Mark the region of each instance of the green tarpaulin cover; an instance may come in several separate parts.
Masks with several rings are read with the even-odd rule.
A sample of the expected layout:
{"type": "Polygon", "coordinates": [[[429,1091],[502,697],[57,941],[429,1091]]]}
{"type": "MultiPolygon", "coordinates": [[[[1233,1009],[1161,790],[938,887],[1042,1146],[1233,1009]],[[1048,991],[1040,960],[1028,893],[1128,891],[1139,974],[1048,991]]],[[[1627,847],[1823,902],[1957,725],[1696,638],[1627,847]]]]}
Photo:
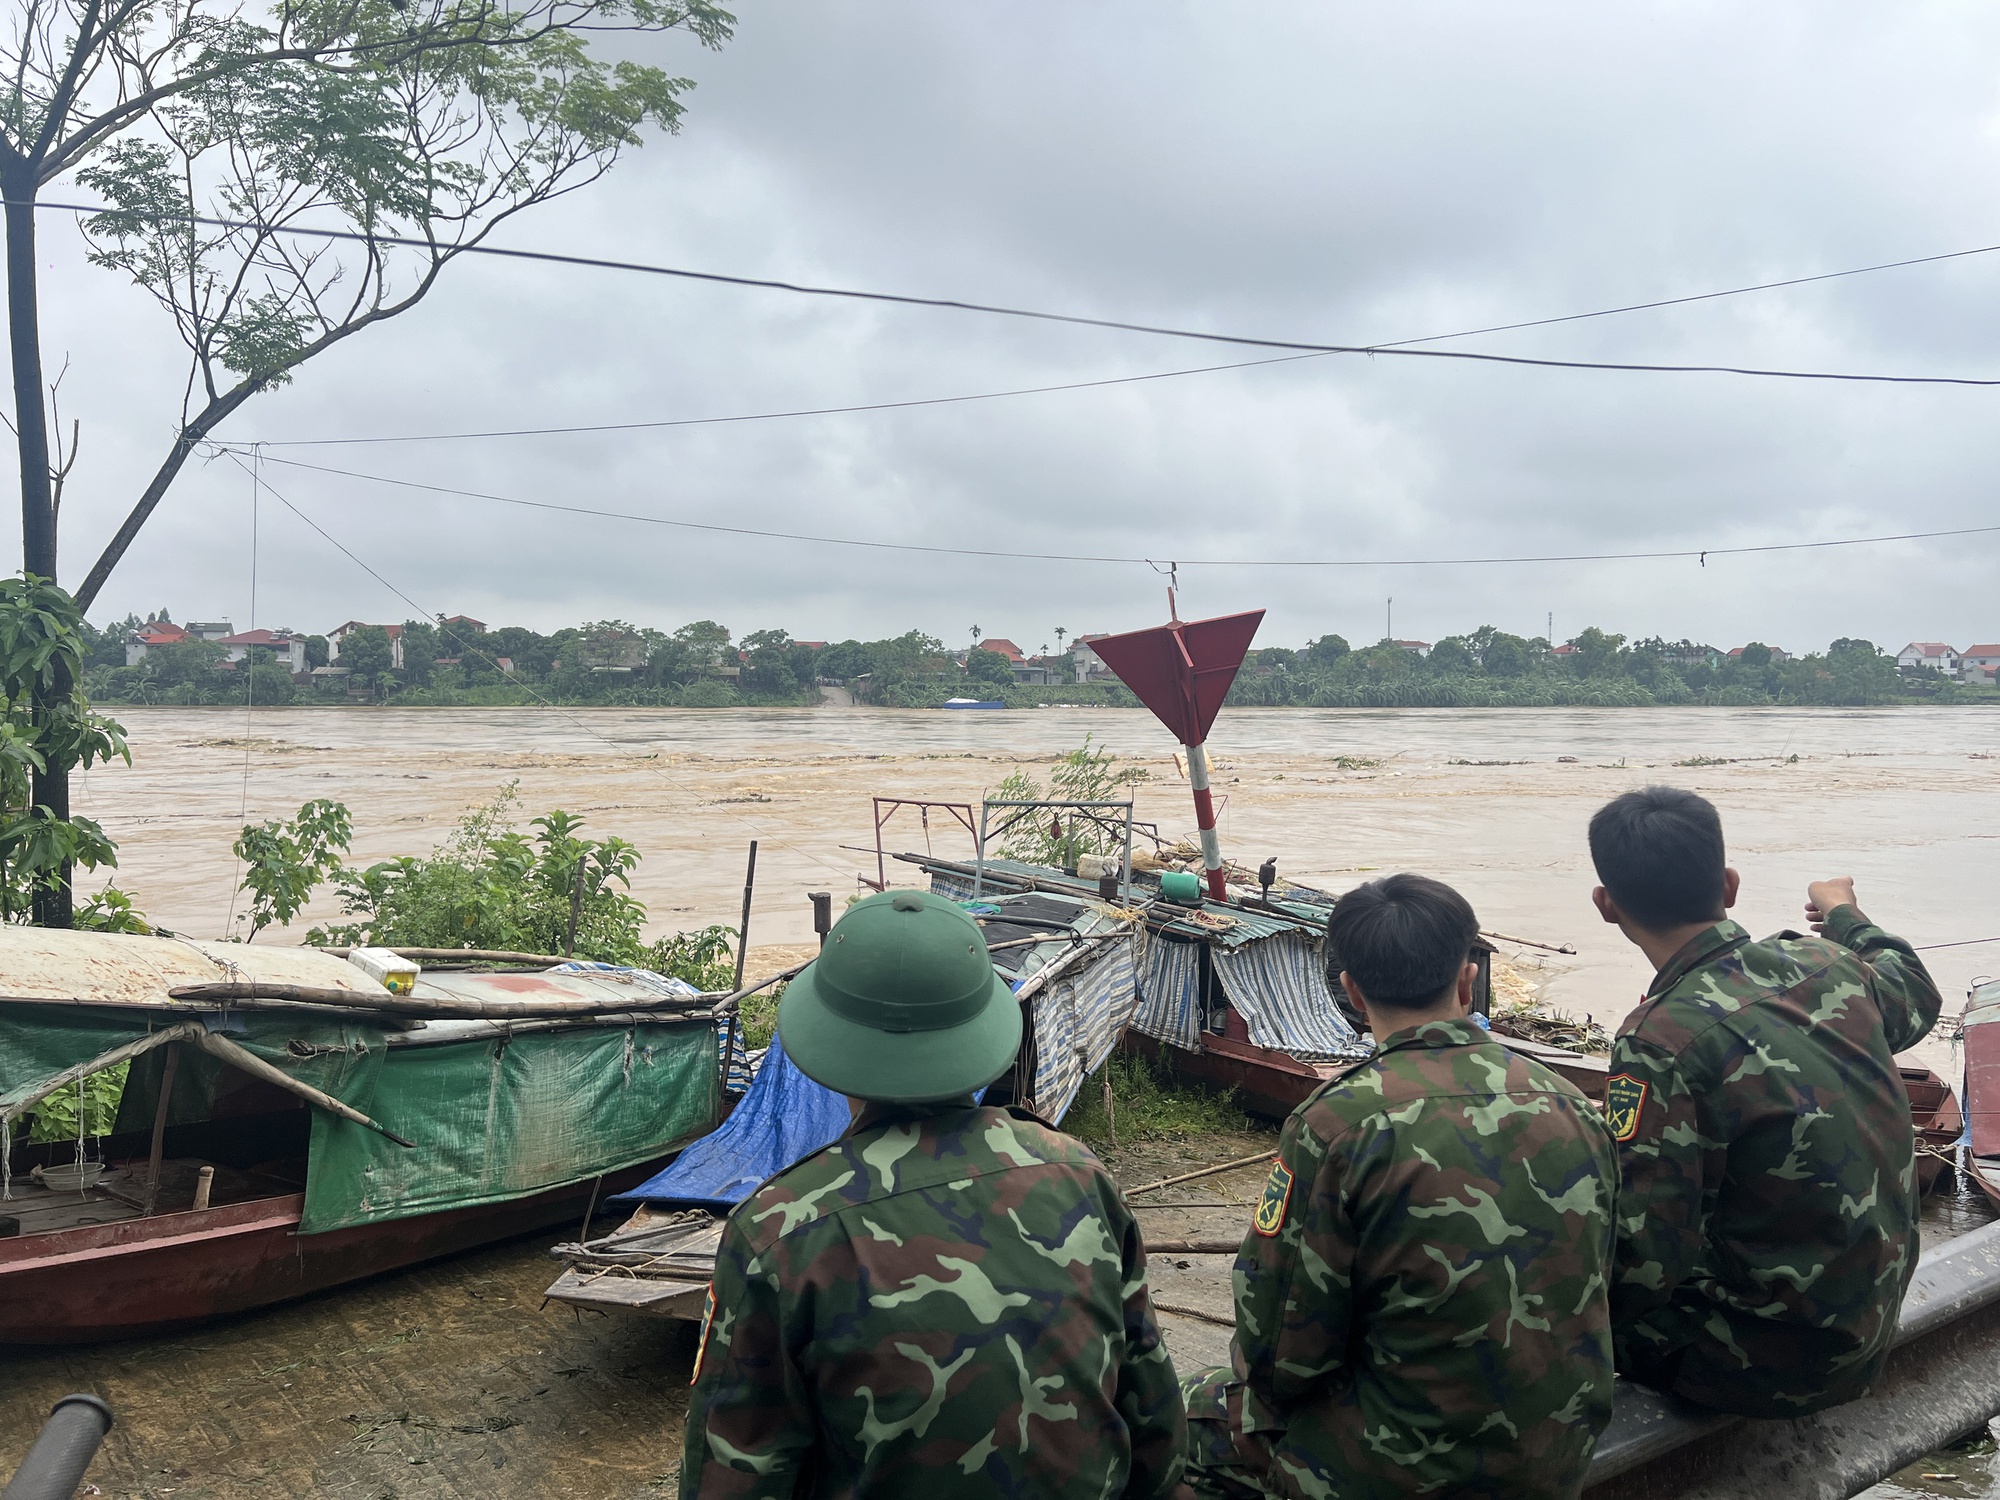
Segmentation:
{"type": "MultiPolygon", "coordinates": [[[[240,1046],[417,1143],[408,1150],[358,1125],[313,1110],[303,1234],[521,1197],[658,1157],[712,1128],[720,1100],[714,1023],[685,1021],[568,1028],[390,1048],[385,1031],[359,1023],[244,1012],[209,1024],[240,1046]]],[[[51,1075],[185,1018],[140,1011],[0,1004],[0,1108],[31,1093],[51,1075]]],[[[175,1124],[209,1119],[225,1064],[192,1046],[183,1046],[168,1119],[175,1124]]],[[[165,1057],[156,1049],[133,1062],[116,1128],[120,1132],[151,1129],[165,1057]]]]}

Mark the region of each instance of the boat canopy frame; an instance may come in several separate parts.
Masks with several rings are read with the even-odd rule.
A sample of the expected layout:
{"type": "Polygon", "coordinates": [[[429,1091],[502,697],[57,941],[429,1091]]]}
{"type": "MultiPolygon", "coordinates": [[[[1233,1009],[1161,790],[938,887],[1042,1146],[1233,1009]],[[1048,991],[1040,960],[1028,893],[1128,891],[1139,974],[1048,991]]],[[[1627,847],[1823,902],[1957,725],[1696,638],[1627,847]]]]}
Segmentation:
{"type": "Polygon", "coordinates": [[[1133,800],[1025,800],[986,798],[982,800],[976,840],[972,899],[982,898],[989,842],[1019,825],[1037,811],[1071,811],[1098,828],[1114,834],[1123,834],[1120,882],[1122,904],[1129,908],[1132,904],[1134,808],[1133,800]],[[996,824],[992,820],[996,809],[1010,810],[996,824]],[[1110,816],[1122,811],[1122,817],[1110,816]]]}

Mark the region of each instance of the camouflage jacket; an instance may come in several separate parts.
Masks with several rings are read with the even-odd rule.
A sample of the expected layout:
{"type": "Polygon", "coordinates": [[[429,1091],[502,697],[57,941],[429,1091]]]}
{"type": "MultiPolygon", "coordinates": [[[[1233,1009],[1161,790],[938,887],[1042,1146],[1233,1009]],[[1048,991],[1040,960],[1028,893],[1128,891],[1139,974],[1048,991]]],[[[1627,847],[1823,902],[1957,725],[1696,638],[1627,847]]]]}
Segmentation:
{"type": "Polygon", "coordinates": [[[733,1212],[722,1241],[688,1419],[682,1497],[898,1496],[1149,1497],[1168,1492],[1181,1473],[1183,1402],[1150,1306],[1141,1236],[1114,1182],[1084,1146],[1023,1114],[957,1103],[903,1107],[871,1120],[766,1184],[733,1212]]]}
{"type": "Polygon", "coordinates": [[[1469,1019],[1425,1024],[1387,1036],[1375,1056],[1325,1085],[1286,1122],[1278,1157],[1236,1265],[1235,1371],[1245,1385],[1241,1422],[1273,1456],[1267,1482],[1284,1494],[1312,1497],[1574,1496],[1611,1407],[1612,1361],[1606,1293],[1613,1239],[1614,1150],[1600,1113],[1566,1081],[1502,1046],[1469,1019]]]}
{"type": "Polygon", "coordinates": [[[1614,1045],[1606,1108],[1622,1157],[1619,1240],[1612,1306],[1620,1372],[1724,1410],[1762,1417],[1797,1417],[1852,1398],[1866,1388],[1885,1359],[1918,1251],[1913,1122],[1893,1054],[1921,1041],[1938,1016],[1942,997],[1910,947],[1842,906],[1829,913],[1825,939],[1788,932],[1757,943],[1735,922],[1723,921],[1691,941],[1659,972],[1644,1003],[1627,1018],[1614,1045]]]}

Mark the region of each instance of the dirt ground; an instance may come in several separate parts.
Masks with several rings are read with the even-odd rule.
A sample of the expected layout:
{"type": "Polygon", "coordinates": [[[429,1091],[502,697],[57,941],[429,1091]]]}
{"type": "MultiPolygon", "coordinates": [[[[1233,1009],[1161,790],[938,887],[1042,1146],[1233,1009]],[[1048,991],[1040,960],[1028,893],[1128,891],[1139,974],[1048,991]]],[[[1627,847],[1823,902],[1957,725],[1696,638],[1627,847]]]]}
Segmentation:
{"type": "MultiPolygon", "coordinates": [[[[542,1300],[558,1268],[546,1255],[552,1232],[181,1334],[71,1350],[0,1350],[0,1474],[9,1473],[56,1399],[75,1390],[98,1394],[118,1418],[88,1477],[99,1494],[133,1500],[245,1500],[251,1496],[323,1496],[335,1500],[629,1500],[675,1494],[695,1340],[694,1324],[591,1314],[542,1300]]],[[[1265,1172],[1253,1167],[1133,1199],[1135,1204],[1228,1202],[1229,1207],[1141,1211],[1148,1239],[1239,1236],[1265,1172]]],[[[1230,1134],[1118,1152],[1113,1168],[1128,1187],[1269,1148],[1276,1134],[1230,1134]]],[[[1220,1317],[1229,1316],[1228,1256],[1157,1258],[1151,1272],[1158,1298],[1220,1317]]],[[[1163,1311],[1160,1321],[1178,1369],[1227,1362],[1229,1327],[1163,1311]]]]}

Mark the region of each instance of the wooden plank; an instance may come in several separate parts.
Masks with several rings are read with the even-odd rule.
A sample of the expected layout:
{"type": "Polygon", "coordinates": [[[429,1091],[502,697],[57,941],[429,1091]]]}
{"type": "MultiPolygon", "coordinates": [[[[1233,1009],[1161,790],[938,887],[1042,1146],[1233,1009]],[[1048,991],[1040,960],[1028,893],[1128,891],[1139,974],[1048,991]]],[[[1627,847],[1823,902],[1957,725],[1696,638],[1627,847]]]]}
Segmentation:
{"type": "Polygon", "coordinates": [[[565,1271],[548,1289],[545,1296],[568,1304],[610,1312],[636,1313],[695,1321],[702,1316],[710,1283],[706,1282],[565,1271]]]}

